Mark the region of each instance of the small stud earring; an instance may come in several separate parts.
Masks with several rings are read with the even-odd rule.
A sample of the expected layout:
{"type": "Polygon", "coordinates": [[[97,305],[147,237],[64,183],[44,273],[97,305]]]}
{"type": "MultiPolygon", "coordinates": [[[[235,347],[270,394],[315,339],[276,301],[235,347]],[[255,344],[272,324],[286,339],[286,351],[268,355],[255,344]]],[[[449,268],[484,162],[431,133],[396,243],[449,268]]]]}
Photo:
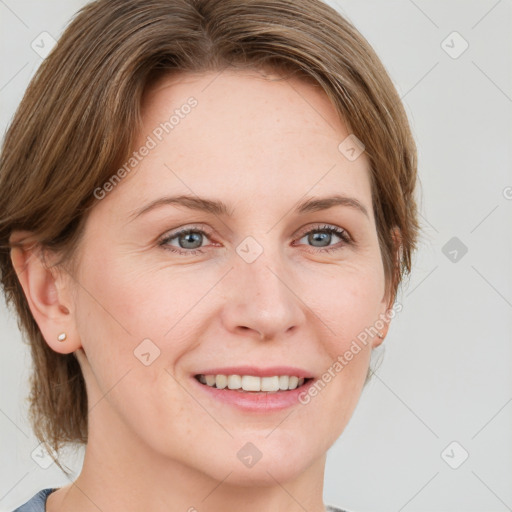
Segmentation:
{"type": "Polygon", "coordinates": [[[67,336],[65,332],[63,332],[59,334],[57,338],[59,342],[64,342],[67,338],[67,336]]]}
{"type": "Polygon", "coordinates": [[[384,338],[384,336],[382,332],[380,331],[378,331],[378,337],[382,339],[384,338]]]}

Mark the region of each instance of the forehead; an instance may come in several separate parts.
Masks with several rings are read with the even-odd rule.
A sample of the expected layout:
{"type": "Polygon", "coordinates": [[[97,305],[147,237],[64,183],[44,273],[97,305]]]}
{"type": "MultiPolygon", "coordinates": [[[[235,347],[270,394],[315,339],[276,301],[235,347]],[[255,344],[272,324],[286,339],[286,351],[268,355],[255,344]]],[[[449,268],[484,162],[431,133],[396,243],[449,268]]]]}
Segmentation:
{"type": "Polygon", "coordinates": [[[331,102],[320,86],[295,78],[284,78],[278,74],[264,75],[258,71],[226,71],[164,76],[145,93],[141,107],[142,124],[134,146],[135,151],[146,146],[151,147],[115,193],[118,200],[129,205],[152,199],[159,193],[184,193],[220,197],[229,205],[259,204],[270,199],[296,202],[306,195],[310,196],[337,193],[355,195],[368,202],[370,187],[367,157],[363,154],[352,162],[339,149],[339,144],[350,135],[331,102]]]}

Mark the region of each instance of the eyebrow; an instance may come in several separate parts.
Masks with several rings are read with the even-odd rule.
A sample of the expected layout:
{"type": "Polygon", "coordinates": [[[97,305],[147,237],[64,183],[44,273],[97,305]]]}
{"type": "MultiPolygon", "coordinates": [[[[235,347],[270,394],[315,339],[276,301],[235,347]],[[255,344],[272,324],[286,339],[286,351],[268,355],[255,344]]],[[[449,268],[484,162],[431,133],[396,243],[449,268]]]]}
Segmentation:
{"type": "MultiPolygon", "coordinates": [[[[196,196],[183,195],[177,196],[166,196],[157,199],[130,214],[131,221],[148,212],[165,205],[172,205],[183,206],[189,209],[210,213],[217,216],[223,216],[232,217],[233,213],[224,202],[217,200],[213,200],[196,196]]],[[[309,198],[297,204],[292,211],[297,214],[302,214],[319,211],[326,210],[336,206],[342,206],[351,208],[362,213],[369,218],[368,212],[366,208],[360,201],[355,198],[339,195],[334,195],[329,197],[317,198],[309,198]]]]}

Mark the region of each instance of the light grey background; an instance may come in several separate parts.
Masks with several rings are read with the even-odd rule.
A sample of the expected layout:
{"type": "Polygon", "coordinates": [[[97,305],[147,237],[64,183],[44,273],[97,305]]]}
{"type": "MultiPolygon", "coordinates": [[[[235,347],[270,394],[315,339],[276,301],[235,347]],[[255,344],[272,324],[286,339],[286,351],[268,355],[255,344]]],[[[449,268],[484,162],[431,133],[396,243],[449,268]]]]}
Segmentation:
{"type": "MultiPolygon", "coordinates": [[[[512,2],[508,0],[392,0],[340,0],[329,2],[350,19],[375,48],[392,77],[404,101],[418,145],[423,233],[411,280],[399,297],[404,310],[395,318],[385,343],[384,361],[369,384],[348,427],[330,451],[326,471],[325,501],[358,512],[469,511],[512,511],[512,179],[510,150],[512,129],[512,2]],[[453,58],[463,47],[465,39],[470,46],[458,58],[453,58]],[[456,469],[449,467],[459,465],[466,451],[469,458],[456,469]]],[[[55,465],[43,470],[30,456],[37,444],[26,418],[27,381],[31,358],[21,339],[14,317],[0,304],[0,434],[0,511],[10,511],[44,487],[66,485],[68,481],[55,465]]],[[[56,38],[83,1],[28,1],[0,0],[0,131],[2,135],[41,59],[30,44],[44,30],[56,38]]],[[[79,455],[69,463],[77,475],[81,460],[79,455]]]]}

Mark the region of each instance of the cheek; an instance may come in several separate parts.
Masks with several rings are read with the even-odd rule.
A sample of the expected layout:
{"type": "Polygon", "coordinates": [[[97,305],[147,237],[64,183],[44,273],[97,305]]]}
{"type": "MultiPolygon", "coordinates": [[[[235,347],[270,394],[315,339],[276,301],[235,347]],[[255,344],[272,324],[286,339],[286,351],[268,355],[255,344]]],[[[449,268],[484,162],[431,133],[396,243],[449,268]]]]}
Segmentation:
{"type": "Polygon", "coordinates": [[[101,262],[84,262],[81,268],[85,269],[81,277],[83,281],[82,306],[95,319],[98,329],[102,328],[112,333],[117,331],[119,338],[130,338],[134,341],[138,339],[161,337],[173,324],[175,320],[187,306],[190,288],[170,274],[171,269],[167,269],[167,277],[161,269],[151,265],[141,265],[136,258],[121,257],[117,254],[105,254],[101,262]]]}
{"type": "MultiPolygon", "coordinates": [[[[108,390],[129,370],[133,376],[142,368],[146,370],[139,376],[144,386],[164,385],[154,382],[157,378],[155,370],[165,363],[171,371],[182,355],[194,348],[194,340],[200,339],[196,331],[202,328],[201,319],[207,318],[210,301],[201,301],[219,278],[208,271],[194,272],[188,267],[137,263],[137,259],[107,253],[103,250],[101,262],[83,258],[77,301],[77,323],[83,346],[95,375],[100,391],[108,390]],[[147,368],[140,363],[145,358],[156,362],[147,368]]],[[[164,380],[171,378],[165,373],[164,380]]]]}
{"type": "Polygon", "coordinates": [[[383,270],[377,261],[371,264],[345,262],[334,268],[328,269],[311,268],[301,274],[300,281],[304,296],[304,301],[317,317],[316,324],[319,318],[326,328],[326,336],[333,348],[342,350],[345,344],[353,339],[360,333],[374,324],[382,311],[382,302],[385,284],[383,270]]]}
{"type": "Polygon", "coordinates": [[[302,274],[302,288],[307,291],[306,302],[312,311],[311,322],[323,331],[321,351],[325,354],[324,372],[318,385],[318,393],[312,391],[312,395],[304,400],[318,400],[317,405],[332,419],[332,425],[344,425],[349,418],[357,403],[367,375],[371,355],[372,339],[375,334],[374,327],[382,310],[382,299],[384,292],[384,274],[377,261],[373,264],[345,264],[333,269],[302,274]]]}
{"type": "MultiPolygon", "coordinates": [[[[341,434],[353,414],[361,394],[368,371],[371,356],[372,336],[367,332],[375,323],[378,318],[383,290],[383,283],[378,272],[361,273],[355,269],[351,272],[345,269],[335,279],[323,280],[323,292],[311,297],[314,302],[312,309],[320,318],[321,322],[316,321],[316,325],[326,333],[322,338],[322,350],[325,355],[323,372],[314,388],[310,388],[307,395],[303,396],[307,416],[314,414],[322,417],[322,423],[329,426],[324,429],[321,436],[327,449],[341,434]]],[[[310,436],[317,435],[312,427],[310,436]]]]}

